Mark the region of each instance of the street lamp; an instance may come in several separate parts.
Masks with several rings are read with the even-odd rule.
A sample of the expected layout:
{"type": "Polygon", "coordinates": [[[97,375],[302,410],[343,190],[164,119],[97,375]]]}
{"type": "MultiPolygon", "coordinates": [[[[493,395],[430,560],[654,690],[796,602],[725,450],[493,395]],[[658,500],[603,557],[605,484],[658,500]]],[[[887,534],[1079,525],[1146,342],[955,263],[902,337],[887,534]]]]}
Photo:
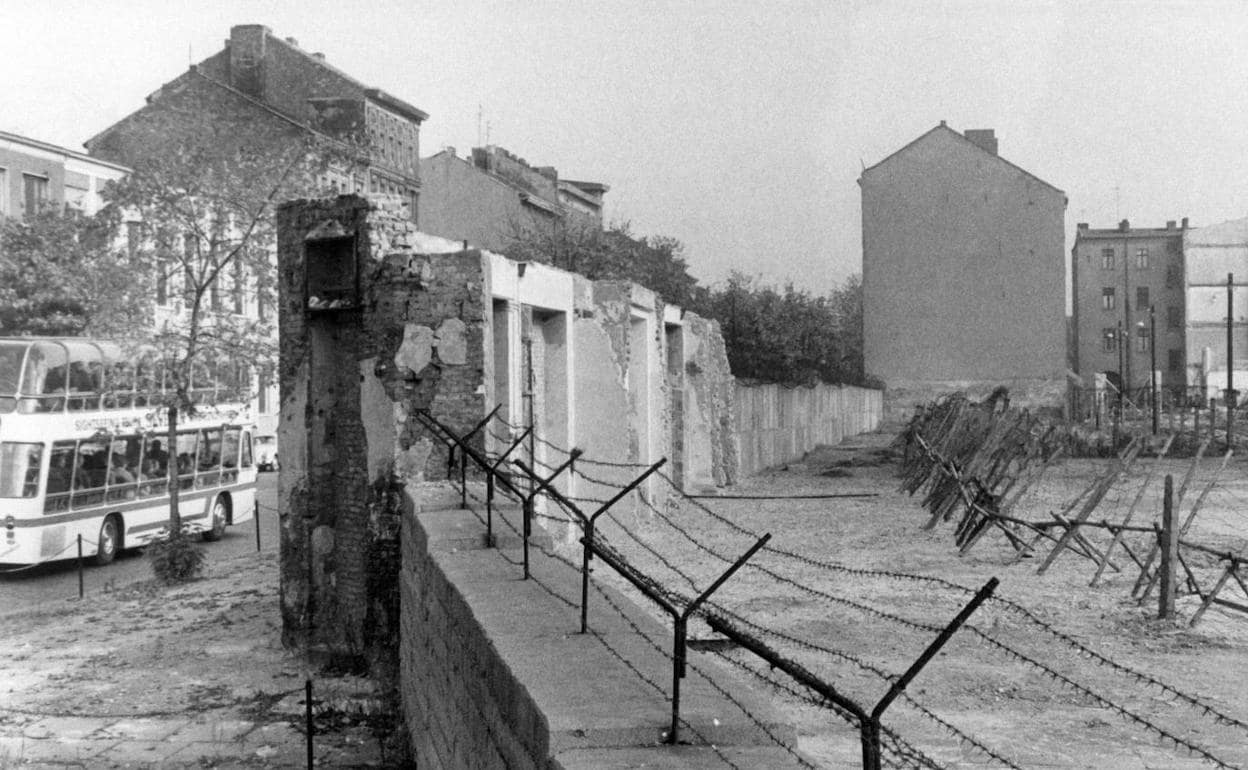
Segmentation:
{"type": "MultiPolygon", "coordinates": [[[[1149,375],[1150,381],[1151,414],[1152,422],[1152,435],[1158,435],[1159,411],[1156,371],[1157,373],[1155,335],[1156,326],[1155,319],[1155,305],[1149,305],[1149,333],[1150,369],[1149,375]]],[[[1144,321],[1139,321],[1137,325],[1142,338],[1145,326],[1144,321]]]]}

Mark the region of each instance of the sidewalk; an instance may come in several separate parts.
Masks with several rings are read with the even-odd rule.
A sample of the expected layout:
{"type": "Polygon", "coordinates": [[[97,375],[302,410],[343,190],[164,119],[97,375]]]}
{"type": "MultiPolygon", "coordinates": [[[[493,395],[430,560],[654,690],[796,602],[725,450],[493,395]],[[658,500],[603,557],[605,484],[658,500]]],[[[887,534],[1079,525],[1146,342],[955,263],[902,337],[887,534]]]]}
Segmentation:
{"type": "MultiPolygon", "coordinates": [[[[210,564],[206,578],[170,589],[146,581],[81,600],[52,601],[40,609],[0,615],[0,768],[306,768],[304,687],[308,672],[300,656],[281,648],[276,554],[238,557],[210,564]]],[[[314,751],[317,768],[400,767],[383,749],[382,739],[395,715],[386,713],[371,683],[362,677],[313,671],[314,751]]]]}

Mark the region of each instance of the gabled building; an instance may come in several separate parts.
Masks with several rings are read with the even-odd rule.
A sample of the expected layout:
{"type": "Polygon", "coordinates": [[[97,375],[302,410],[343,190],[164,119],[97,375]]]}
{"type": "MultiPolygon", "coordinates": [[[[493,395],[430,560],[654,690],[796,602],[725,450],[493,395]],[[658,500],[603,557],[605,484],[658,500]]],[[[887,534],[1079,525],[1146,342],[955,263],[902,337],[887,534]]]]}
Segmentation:
{"type": "Polygon", "coordinates": [[[86,154],[35,139],[0,131],[0,217],[24,217],[46,206],[64,206],[87,215],[94,215],[102,205],[101,192],[107,182],[124,177],[130,170],[123,165],[91,157],[86,154]]]}
{"type": "Polygon", "coordinates": [[[864,353],[866,374],[882,379],[886,387],[886,409],[892,417],[903,416],[911,405],[955,389],[982,395],[1004,384],[1015,403],[1058,406],[1064,402],[1066,365],[1064,226],[1065,192],[1001,157],[993,129],[957,132],[942,123],[866,170],[861,174],[863,249],[864,353]]]}
{"type": "MultiPolygon", "coordinates": [[[[304,51],[293,38],[279,38],[263,25],[234,25],[223,48],[148,95],[145,105],[85,142],[91,157],[136,167],[153,152],[148,136],[161,123],[196,127],[195,135],[221,135],[224,147],[242,133],[251,138],[249,149],[263,154],[265,147],[290,147],[309,138],[339,140],[340,147],[352,149],[351,165],[335,160],[321,181],[322,187],[344,193],[358,192],[403,201],[407,218],[414,221],[419,213],[419,129],[427,114],[387,92],[366,85],[330,65],[322,54],[304,51]]],[[[247,289],[265,280],[273,286],[273,277],[243,275],[240,270],[222,278],[220,289],[214,284],[208,301],[213,311],[272,322],[275,310],[259,300],[259,292],[247,289]]],[[[158,277],[154,300],[156,323],[186,311],[176,287],[177,274],[158,277]]],[[[260,382],[257,412],[261,433],[276,429],[277,383],[260,382]]]]}
{"type": "Polygon", "coordinates": [[[1167,222],[1163,228],[1134,228],[1124,219],[1116,228],[1096,229],[1079,222],[1071,255],[1072,295],[1072,341],[1073,365],[1083,387],[1094,388],[1100,374],[1114,389],[1125,386],[1128,393],[1150,387],[1149,373],[1156,362],[1160,387],[1181,389],[1186,383],[1184,260],[1183,243],[1188,232],[1188,218],[1167,222]]]}
{"type": "Polygon", "coordinates": [[[148,96],[146,106],[86,141],[90,155],[123,163],[134,163],[127,156],[142,149],[127,146],[124,135],[132,120],[146,110],[158,108],[163,100],[185,100],[205,94],[201,119],[228,125],[231,120],[272,119],[278,137],[291,127],[367,143],[368,161],[364,168],[327,181],[328,185],[344,192],[378,193],[398,196],[407,202],[411,219],[416,220],[419,209],[419,129],[428,114],[378,88],[367,86],[329,64],[323,54],[303,50],[293,38],[278,38],[264,25],[234,25],[222,50],[195,65],[148,96]]]}
{"type": "Polygon", "coordinates": [[[455,241],[466,242],[472,247],[504,252],[515,237],[527,232],[554,237],[561,227],[602,229],[603,196],[609,188],[601,183],[560,180],[555,168],[548,166],[536,167],[502,147],[490,146],[473,148],[470,158],[460,158],[452,147],[421,160],[422,196],[420,230],[455,241]]]}

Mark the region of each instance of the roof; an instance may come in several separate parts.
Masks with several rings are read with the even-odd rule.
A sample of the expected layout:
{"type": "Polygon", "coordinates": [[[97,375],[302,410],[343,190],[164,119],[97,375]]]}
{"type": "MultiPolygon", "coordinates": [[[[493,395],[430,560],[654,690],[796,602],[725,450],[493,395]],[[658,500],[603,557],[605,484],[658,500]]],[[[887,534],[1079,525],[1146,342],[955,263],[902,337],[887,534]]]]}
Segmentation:
{"type": "Polygon", "coordinates": [[[939,132],[947,132],[954,137],[988,156],[993,158],[1029,178],[1047,187],[1066,198],[1064,191],[1016,165],[997,154],[989,152],[979,145],[968,139],[962,134],[950,128],[943,122],[926,132],[871,166],[864,169],[858,181],[861,186],[863,177],[873,170],[910,149],[931,136],[939,132]]]}
{"type": "Polygon", "coordinates": [[[1248,218],[1242,218],[1188,231],[1185,235],[1185,245],[1192,246],[1243,246],[1248,245],[1248,218]]]}
{"type": "Polygon", "coordinates": [[[604,193],[609,191],[610,187],[606,184],[595,182],[579,181],[567,179],[561,179],[560,182],[575,186],[586,192],[595,193],[604,193]]]}
{"type": "Polygon", "coordinates": [[[131,169],[123,165],[93,157],[84,152],[73,150],[49,143],[5,131],[0,131],[0,141],[8,141],[29,146],[36,149],[63,155],[86,162],[108,167],[124,173],[129,173],[131,169]]]}
{"type": "MultiPolygon", "coordinates": [[[[160,94],[166,89],[194,77],[231,94],[236,97],[290,125],[324,136],[321,132],[309,125],[298,121],[281,111],[276,109],[264,102],[202,72],[197,65],[191,65],[187,72],[164,84],[149,96],[145,105],[86,140],[84,144],[90,147],[97,141],[159,100],[160,94]]],[[[83,156],[94,160],[94,156],[83,156]]]]}

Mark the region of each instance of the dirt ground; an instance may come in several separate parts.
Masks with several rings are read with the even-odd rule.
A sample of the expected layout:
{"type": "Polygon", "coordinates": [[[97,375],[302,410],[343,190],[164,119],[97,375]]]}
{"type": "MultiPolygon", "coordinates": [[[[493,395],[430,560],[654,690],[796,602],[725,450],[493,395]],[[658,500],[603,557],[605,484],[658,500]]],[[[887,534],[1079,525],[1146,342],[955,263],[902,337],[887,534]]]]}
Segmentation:
{"type": "MultiPolygon", "coordinates": [[[[873,434],[814,452],[798,463],[747,480],[724,494],[757,496],[869,493],[874,497],[770,500],[702,499],[671,504],[663,515],[615,516],[602,530],[641,567],[674,588],[701,591],[760,535],[769,531],[773,540],[713,596],[713,603],[739,618],[739,626],[801,664],[869,711],[981,586],[995,576],[1001,584],[972,617],[885,712],[883,725],[940,767],[1153,768],[1248,766],[1248,692],[1243,678],[1248,659],[1248,614],[1213,607],[1194,628],[1187,625],[1199,601],[1195,596],[1179,597],[1177,620],[1157,620],[1156,594],[1141,606],[1130,594],[1139,570],[1120,550],[1099,586],[1089,587],[1097,564],[1066,551],[1043,576],[1036,570],[1049,548],[1041,544],[1036,557],[1020,559],[1001,534],[986,534],[966,556],[958,556],[951,522],[924,529],[928,516],[919,501],[898,492],[897,466],[884,449],[892,437],[873,434]],[[630,526],[643,545],[624,534],[620,525],[630,526]]],[[[802,749],[824,767],[860,767],[858,735],[831,711],[808,703],[785,676],[768,670],[746,651],[720,651],[721,661],[773,682],[777,703],[798,722],[802,749]]],[[[1205,501],[1188,537],[1202,543],[1239,552],[1248,542],[1248,482],[1243,461],[1231,461],[1205,501]]],[[[1016,513],[1027,520],[1046,518],[1090,483],[1108,461],[1069,460],[1054,468],[1044,484],[1024,499],[1016,513]]],[[[1144,460],[1113,490],[1092,517],[1121,521],[1152,460],[1144,460]]],[[[1161,477],[1172,472],[1177,488],[1191,460],[1166,461],[1149,488],[1134,521],[1145,524],[1160,517],[1161,477]]],[[[1185,514],[1222,459],[1204,459],[1181,509],[1185,514]]],[[[1217,575],[1215,559],[1195,560],[1191,566],[1207,589],[1217,575]]],[[[892,754],[885,766],[930,766],[892,754]]],[[[1237,587],[1223,595],[1248,604],[1237,587]]],[[[1148,549],[1138,538],[1129,542],[1138,553],[1148,549]]]]}
{"type": "MultiPolygon", "coordinates": [[[[1155,599],[1141,606],[1129,595],[1137,572],[1126,557],[1093,589],[1094,563],[1066,552],[1045,575],[1037,575],[1038,558],[1020,560],[1002,536],[988,535],[966,556],[958,557],[951,522],[928,530],[919,499],[898,494],[897,468],[882,449],[892,437],[871,435],[813,453],[802,462],[745,481],[727,492],[739,496],[871,494],[867,497],[768,500],[708,499],[675,502],[659,514],[604,516],[599,528],[642,569],[685,594],[703,590],[766,531],[773,540],[714,594],[712,601],[749,631],[869,709],[990,577],[1001,580],[995,596],[1016,604],[989,600],[952,639],[885,712],[884,726],[933,763],[889,757],[888,767],[1186,768],[1248,765],[1248,615],[1214,607],[1195,628],[1187,627],[1197,599],[1181,597],[1177,621],[1157,621],[1155,599]]],[[[304,665],[277,642],[276,566],[271,559],[234,559],[187,587],[167,591],[146,583],[118,587],[89,604],[59,601],[32,613],[0,614],[0,721],[8,732],[31,735],[49,715],[157,719],[171,713],[214,730],[199,746],[207,754],[193,766],[300,766],[302,754],[300,719],[304,665]],[[215,754],[236,759],[214,764],[215,754]]],[[[858,736],[835,713],[790,694],[791,682],[738,649],[694,653],[693,666],[751,671],[799,727],[800,748],[822,768],[860,767],[858,736]]],[[[320,673],[324,701],[318,759],[324,767],[389,766],[375,723],[364,716],[377,695],[364,680],[320,673]]],[[[1194,540],[1237,550],[1247,543],[1248,479],[1243,460],[1234,460],[1209,495],[1190,535],[1194,540]]],[[[1066,461],[1018,512],[1029,519],[1059,508],[1095,477],[1106,461],[1066,461]]],[[[1144,475],[1145,463],[1111,493],[1094,518],[1121,519],[1144,475]]],[[[24,764],[28,742],[0,745],[0,764],[24,764]]],[[[1220,458],[1205,459],[1183,511],[1212,476],[1220,458]]],[[[1158,516],[1157,495],[1148,494],[1137,522],[1158,516]]],[[[1189,461],[1171,461],[1164,470],[1181,479],[1189,461]]],[[[1214,573],[1211,565],[1193,565],[1204,586],[1214,573]]]]}
{"type": "Polygon", "coordinates": [[[349,672],[309,666],[298,653],[281,647],[277,594],[277,556],[269,554],[234,557],[211,563],[205,577],[171,589],[147,580],[76,598],[50,601],[41,608],[0,614],[0,768],[285,768],[306,766],[305,681],[310,676],[314,683],[314,750],[317,767],[398,767],[395,751],[382,740],[393,730],[393,712],[371,681],[349,672]]]}

